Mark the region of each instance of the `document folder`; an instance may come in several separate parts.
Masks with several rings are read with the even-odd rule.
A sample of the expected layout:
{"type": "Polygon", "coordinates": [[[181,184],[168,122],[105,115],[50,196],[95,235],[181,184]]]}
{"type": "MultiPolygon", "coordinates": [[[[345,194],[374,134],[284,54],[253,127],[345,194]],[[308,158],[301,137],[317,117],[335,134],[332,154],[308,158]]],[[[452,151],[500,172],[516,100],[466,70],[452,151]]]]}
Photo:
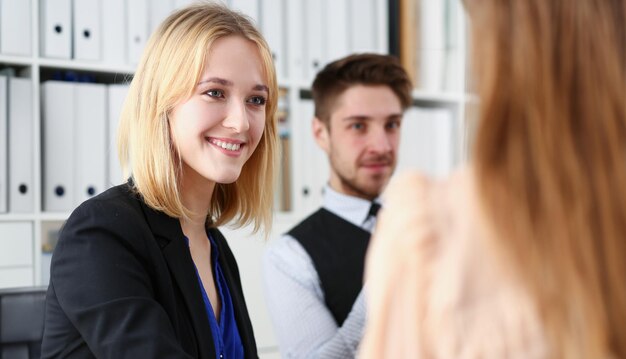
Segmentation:
{"type": "Polygon", "coordinates": [[[33,168],[34,164],[33,139],[33,128],[34,122],[32,102],[33,98],[33,85],[31,79],[23,78],[9,78],[9,137],[8,141],[9,149],[9,211],[13,213],[32,213],[34,209],[34,181],[33,168]]]}
{"type": "Polygon", "coordinates": [[[76,148],[75,152],[74,205],[77,206],[84,201],[104,191],[106,180],[106,136],[107,130],[106,126],[107,108],[106,93],[107,87],[103,84],[75,84],[75,101],[74,127],[76,132],[75,141],[76,148]]]}
{"type": "Polygon", "coordinates": [[[71,49],[72,37],[71,0],[41,0],[40,6],[41,30],[41,39],[42,53],[43,57],[53,58],[70,59],[72,56],[71,49]]]}
{"type": "Polygon", "coordinates": [[[0,53],[8,55],[16,55],[27,56],[31,55],[32,50],[31,19],[31,1],[17,0],[0,0],[0,53]]]}
{"type": "Polygon", "coordinates": [[[43,141],[42,147],[43,151],[43,211],[65,212],[73,209],[74,202],[73,198],[74,178],[74,140],[75,136],[74,117],[75,100],[73,83],[57,81],[47,81],[42,84],[42,113],[43,119],[42,123],[43,141]]]}
{"type": "Polygon", "coordinates": [[[8,123],[7,119],[8,113],[8,78],[5,76],[0,76],[0,213],[4,213],[8,211],[8,157],[7,134],[8,123]]]}

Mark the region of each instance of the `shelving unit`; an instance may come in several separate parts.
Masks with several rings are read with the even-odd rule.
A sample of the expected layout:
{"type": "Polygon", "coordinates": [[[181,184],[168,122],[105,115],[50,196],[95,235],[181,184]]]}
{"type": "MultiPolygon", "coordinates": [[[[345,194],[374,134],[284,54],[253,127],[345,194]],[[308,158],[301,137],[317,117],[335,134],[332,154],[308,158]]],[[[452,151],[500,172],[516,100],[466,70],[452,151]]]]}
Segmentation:
{"type": "MultiPolygon", "coordinates": [[[[414,82],[415,88],[413,92],[414,108],[409,110],[403,124],[403,139],[400,145],[420,130],[413,128],[406,131],[412,125],[410,121],[415,118],[421,123],[425,124],[424,118],[430,115],[422,110],[431,110],[434,124],[425,125],[435,132],[434,137],[445,140],[438,132],[448,127],[435,123],[452,121],[452,136],[451,140],[453,147],[452,158],[435,158],[439,155],[434,153],[435,161],[451,163],[445,168],[434,169],[432,163],[426,163],[422,160],[417,160],[410,165],[436,177],[443,176],[468,157],[468,138],[466,104],[474,99],[467,92],[466,77],[467,69],[466,52],[467,34],[466,15],[461,2],[453,0],[396,0],[398,22],[397,32],[399,36],[398,43],[401,62],[408,71],[414,82]],[[449,111],[448,120],[444,115],[443,110],[449,111]]],[[[430,149],[416,145],[411,148],[402,147],[400,154],[401,163],[409,153],[426,153],[430,149]]],[[[426,138],[421,138],[427,144],[433,144],[426,138]]]]}
{"type": "MultiPolygon", "coordinates": [[[[276,201],[277,207],[273,228],[268,237],[271,241],[321,205],[321,189],[327,179],[328,167],[325,154],[315,144],[310,131],[313,107],[308,93],[314,75],[325,63],[352,52],[388,52],[388,0],[226,0],[226,4],[245,12],[255,20],[276,53],[279,83],[284,95],[281,106],[287,118],[282,127],[285,156],[288,160],[282,169],[284,182],[289,184],[287,191],[276,201]]],[[[32,225],[32,238],[15,238],[15,241],[31,241],[30,266],[31,276],[19,282],[20,286],[46,284],[49,258],[47,253],[54,244],[54,233],[68,217],[71,211],[50,212],[43,209],[44,167],[41,83],[54,77],[54,73],[68,71],[94,76],[99,83],[118,84],[129,82],[136,67],[129,63],[117,64],[95,61],[47,58],[41,55],[41,10],[45,2],[58,0],[19,0],[30,2],[31,26],[31,54],[24,56],[0,54],[0,71],[4,68],[14,68],[17,77],[28,78],[31,84],[32,96],[32,171],[33,211],[28,213],[0,213],[0,239],[5,236],[2,225],[14,223],[28,223],[32,225]]],[[[245,292],[260,350],[264,358],[276,357],[276,343],[267,313],[261,289],[260,264],[265,243],[262,234],[250,235],[248,229],[233,231],[225,227],[224,232],[237,256],[245,292]]],[[[453,163],[457,163],[465,158],[467,151],[465,131],[465,104],[471,99],[465,93],[465,23],[463,11],[456,11],[457,25],[454,29],[458,38],[456,50],[459,55],[457,87],[453,90],[416,89],[413,94],[414,105],[423,109],[450,109],[457,127],[454,131],[455,143],[453,163]]],[[[91,0],[99,6],[104,2],[112,1],[128,11],[127,1],[138,2],[137,7],[146,11],[145,32],[149,33],[173,9],[191,2],[187,0],[91,0]]],[[[4,286],[2,275],[15,268],[5,266],[0,261],[0,287],[4,286]]],[[[411,159],[414,154],[407,150],[400,157],[411,159]]],[[[1,247],[0,251],[12,251],[10,247],[1,247]]],[[[419,4],[420,0],[405,0],[419,4]]],[[[449,0],[421,0],[447,2],[449,0]]]]}

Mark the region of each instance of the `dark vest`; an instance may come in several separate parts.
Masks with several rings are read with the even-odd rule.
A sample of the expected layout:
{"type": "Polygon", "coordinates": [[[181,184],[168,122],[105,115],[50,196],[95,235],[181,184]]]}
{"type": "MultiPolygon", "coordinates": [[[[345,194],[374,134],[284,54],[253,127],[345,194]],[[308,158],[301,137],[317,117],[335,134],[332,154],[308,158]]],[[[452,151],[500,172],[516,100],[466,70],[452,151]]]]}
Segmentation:
{"type": "Polygon", "coordinates": [[[343,323],[350,311],[362,287],[363,280],[364,260],[370,236],[369,232],[347,221],[327,210],[322,208],[314,213],[287,233],[297,240],[304,248],[311,258],[321,282],[326,304],[339,326],[343,323]]]}

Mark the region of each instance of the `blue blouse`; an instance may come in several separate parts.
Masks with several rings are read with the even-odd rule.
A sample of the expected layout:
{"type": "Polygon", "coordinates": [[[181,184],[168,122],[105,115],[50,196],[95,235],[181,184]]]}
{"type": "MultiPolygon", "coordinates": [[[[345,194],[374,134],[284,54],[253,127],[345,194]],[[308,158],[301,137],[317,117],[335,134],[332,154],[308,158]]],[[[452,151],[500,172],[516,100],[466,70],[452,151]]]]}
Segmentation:
{"type": "MultiPolygon", "coordinates": [[[[218,260],[219,254],[215,243],[210,234],[207,233],[211,244],[211,260],[216,283],[217,290],[222,303],[219,324],[216,318],[201,278],[196,267],[196,273],[202,293],[204,303],[210,326],[216,352],[216,357],[222,359],[235,359],[244,358],[244,351],[237,325],[232,301],[227,283],[225,279],[218,260]]],[[[188,245],[189,243],[188,238],[184,237],[188,245]]]]}

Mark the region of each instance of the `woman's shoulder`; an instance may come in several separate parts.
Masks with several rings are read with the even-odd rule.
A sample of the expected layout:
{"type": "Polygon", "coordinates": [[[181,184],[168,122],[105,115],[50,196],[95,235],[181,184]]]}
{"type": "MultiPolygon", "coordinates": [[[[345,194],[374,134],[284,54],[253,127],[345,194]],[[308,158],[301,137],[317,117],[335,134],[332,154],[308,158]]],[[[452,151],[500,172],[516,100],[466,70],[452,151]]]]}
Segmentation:
{"type": "MultiPolygon", "coordinates": [[[[488,230],[488,221],[482,212],[472,166],[465,165],[444,179],[434,179],[417,172],[404,173],[395,178],[385,193],[383,207],[368,255],[367,278],[370,287],[369,304],[375,309],[370,312],[374,321],[379,320],[382,314],[375,311],[387,310],[389,316],[405,323],[420,323],[409,335],[435,358],[458,358],[470,353],[490,353],[489,357],[509,357],[507,353],[524,353],[518,357],[534,357],[544,349],[541,330],[534,307],[523,287],[508,272],[498,253],[495,239],[488,230]],[[487,338],[499,338],[496,344],[487,338]],[[404,283],[396,287],[393,283],[404,283]]],[[[370,337],[386,336],[390,343],[408,334],[393,331],[393,325],[379,326],[371,331],[370,337]]],[[[395,328],[407,328],[403,323],[395,328]]]]}
{"type": "Polygon", "coordinates": [[[431,176],[421,171],[414,169],[409,169],[397,174],[393,177],[385,190],[385,194],[391,193],[396,194],[407,189],[412,189],[422,191],[439,187],[449,187],[466,186],[473,182],[473,167],[469,164],[464,164],[455,169],[447,175],[442,177],[437,177],[431,176]]]}
{"type": "Polygon", "coordinates": [[[64,227],[79,225],[87,225],[110,224],[118,226],[136,226],[138,221],[141,217],[140,201],[139,197],[128,184],[122,184],[110,188],[98,195],[85,201],[73,210],[68,219],[64,227]]]}
{"type": "Polygon", "coordinates": [[[99,208],[105,209],[113,207],[124,206],[130,205],[137,201],[138,197],[132,188],[127,182],[110,188],[99,194],[81,203],[74,211],[78,210],[101,209],[99,208]]]}
{"type": "Polygon", "coordinates": [[[390,184],[383,195],[383,210],[379,219],[381,226],[385,226],[385,232],[398,232],[397,236],[410,239],[415,245],[436,248],[431,255],[424,258],[424,263],[433,264],[461,254],[457,251],[472,248],[472,243],[481,238],[484,226],[474,185],[473,170],[468,164],[457,169],[446,177],[442,178],[434,178],[417,171],[408,171],[398,175],[390,184]]]}
{"type": "Polygon", "coordinates": [[[447,176],[439,178],[431,177],[419,171],[413,170],[406,171],[395,176],[386,189],[383,195],[385,206],[395,207],[400,210],[412,208],[428,212],[435,218],[439,216],[446,217],[453,215],[459,215],[468,214],[467,208],[476,206],[473,171],[470,165],[460,167],[447,176]]]}
{"type": "Polygon", "coordinates": [[[432,333],[436,333],[433,347],[438,351],[440,357],[458,357],[459,353],[449,349],[463,347],[469,350],[494,353],[494,357],[507,357],[507,352],[524,353],[519,357],[536,357],[536,353],[544,353],[542,334],[536,310],[526,291],[515,276],[509,271],[498,250],[497,240],[490,229],[489,219],[483,211],[473,169],[469,165],[462,168],[434,186],[440,203],[436,204],[439,223],[438,227],[439,247],[437,259],[432,262],[432,273],[429,299],[431,307],[429,326],[432,333]],[[505,336],[498,348],[492,347],[482,339],[505,336]],[[443,320],[454,316],[454,321],[443,320]]]}

